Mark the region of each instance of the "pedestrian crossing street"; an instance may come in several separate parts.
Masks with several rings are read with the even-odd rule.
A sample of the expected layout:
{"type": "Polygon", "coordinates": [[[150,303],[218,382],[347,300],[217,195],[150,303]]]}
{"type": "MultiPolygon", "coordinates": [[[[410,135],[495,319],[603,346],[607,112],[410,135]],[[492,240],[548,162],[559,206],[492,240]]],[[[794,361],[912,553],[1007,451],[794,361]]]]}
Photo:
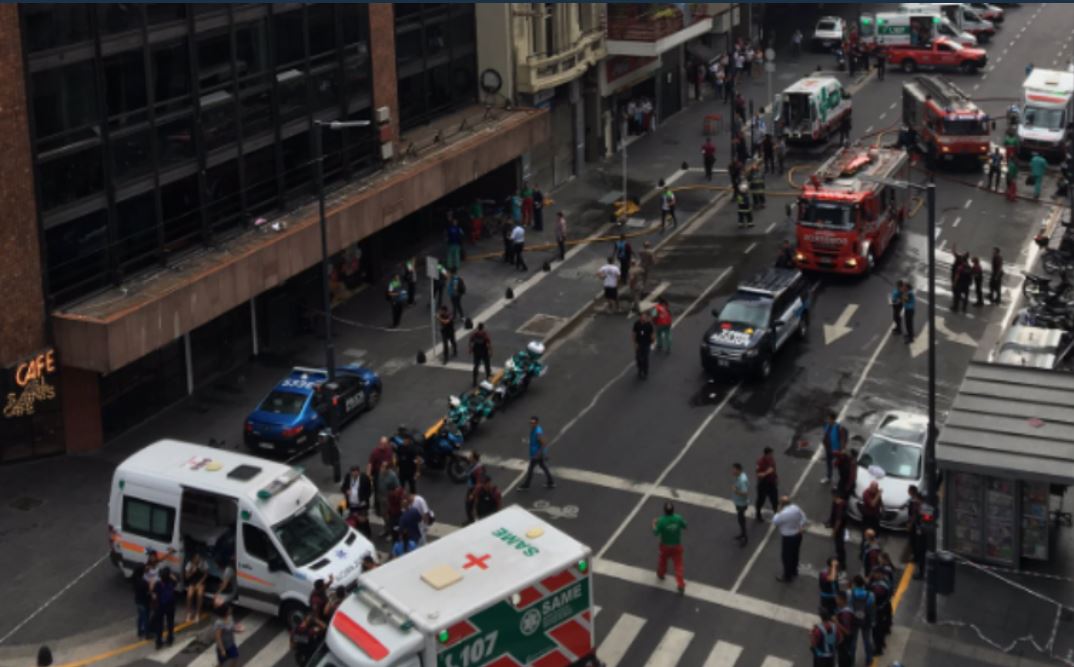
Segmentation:
{"type": "MultiPolygon", "coordinates": [[[[769,654],[758,654],[728,640],[718,639],[675,626],[659,627],[659,623],[630,613],[604,612],[597,606],[598,656],[605,667],[790,667],[807,664],[808,657],[798,657],[799,662],[769,654]],[[636,640],[643,635],[654,637],[654,633],[661,636],[655,648],[650,649],[639,646],[636,640]]],[[[290,650],[289,635],[279,620],[261,613],[239,610],[235,616],[243,631],[236,633],[241,665],[256,667],[293,667],[295,662],[290,650]]],[[[211,641],[211,624],[204,624],[200,629],[181,634],[174,645],[154,652],[130,664],[140,667],[216,667],[217,659],[211,641]]]]}

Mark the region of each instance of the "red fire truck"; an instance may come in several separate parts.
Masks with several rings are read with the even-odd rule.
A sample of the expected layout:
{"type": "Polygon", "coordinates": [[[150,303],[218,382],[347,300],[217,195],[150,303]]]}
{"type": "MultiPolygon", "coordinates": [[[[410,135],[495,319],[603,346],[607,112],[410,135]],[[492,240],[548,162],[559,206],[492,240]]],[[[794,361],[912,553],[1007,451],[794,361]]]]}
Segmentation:
{"type": "Polygon", "coordinates": [[[951,82],[932,76],[917,76],[903,83],[902,117],[905,124],[914,130],[917,144],[926,156],[930,165],[951,164],[958,162],[967,162],[974,166],[980,166],[987,159],[991,139],[989,118],[965,93],[951,82]]]}
{"type": "Polygon", "coordinates": [[[909,177],[909,161],[904,150],[852,146],[841,150],[821,166],[805,185],[797,203],[797,245],[795,260],[800,269],[850,274],[863,274],[872,269],[899,233],[907,212],[908,190],[891,186],[890,181],[906,181],[909,177]]]}

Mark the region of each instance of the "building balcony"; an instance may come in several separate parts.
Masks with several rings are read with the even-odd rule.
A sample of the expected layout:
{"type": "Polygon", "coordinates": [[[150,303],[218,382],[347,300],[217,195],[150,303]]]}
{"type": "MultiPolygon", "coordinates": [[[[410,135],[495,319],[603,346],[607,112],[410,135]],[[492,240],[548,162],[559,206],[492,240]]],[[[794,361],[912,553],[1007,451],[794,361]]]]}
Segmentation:
{"type": "Polygon", "coordinates": [[[624,4],[609,4],[607,11],[607,51],[609,55],[620,55],[650,57],[657,56],[711,30],[712,18],[683,12],[677,5],[628,3],[624,4]]]}
{"type": "Polygon", "coordinates": [[[524,62],[520,60],[517,66],[516,85],[519,92],[533,94],[565,84],[581,76],[591,67],[595,65],[606,56],[605,36],[602,30],[593,30],[579,36],[575,43],[568,49],[556,54],[546,56],[539,54],[530,55],[524,62]]]}

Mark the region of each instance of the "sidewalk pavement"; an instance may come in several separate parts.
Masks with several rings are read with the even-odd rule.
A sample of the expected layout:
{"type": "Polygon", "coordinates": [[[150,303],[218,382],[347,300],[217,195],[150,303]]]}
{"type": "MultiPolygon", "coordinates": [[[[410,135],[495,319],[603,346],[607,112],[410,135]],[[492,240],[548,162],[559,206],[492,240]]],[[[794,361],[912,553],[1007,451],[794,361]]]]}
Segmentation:
{"type": "MultiPolygon", "coordinates": [[[[323,341],[311,334],[295,339],[295,353],[287,358],[260,357],[109,442],[103,451],[88,455],[58,457],[0,468],[0,484],[15,501],[0,506],[0,523],[5,542],[19,547],[0,551],[0,569],[9,573],[7,603],[0,611],[0,654],[85,630],[85,638],[130,618],[130,591],[113,576],[104,557],[108,494],[113,466],[146,444],[165,437],[205,443],[211,438],[226,440],[227,449],[241,448],[243,418],[293,365],[321,366],[323,341]]],[[[424,427],[446,413],[446,397],[470,387],[469,357],[461,330],[458,363],[445,367],[432,355],[423,367],[416,364],[417,351],[431,348],[427,281],[395,331],[386,328],[390,316],[382,285],[371,285],[335,308],[337,362],[362,362],[384,375],[384,396],[378,408],[344,428],[341,438],[344,462],[364,461],[379,435],[393,431],[397,424],[424,427]]],[[[601,284],[594,274],[611,248],[611,240],[574,246],[565,262],[552,262],[549,274],[541,266],[554,258],[554,250],[527,250],[528,273],[517,272],[497,258],[466,261],[461,272],[469,287],[463,301],[467,314],[485,320],[494,344],[493,363],[497,365],[530,340],[557,332],[592,304],[601,284]],[[504,299],[508,287],[516,294],[514,299],[504,299]]],[[[677,187],[705,185],[700,160],[702,118],[709,113],[728,113],[729,107],[709,97],[692,104],[628,146],[629,195],[643,200],[642,210],[624,226],[637,252],[646,238],[657,244],[661,235],[646,228],[660,220],[655,186],[662,177],[677,187]]],[[[552,243],[555,211],[567,212],[569,239],[580,239],[609,229],[610,205],[621,187],[620,155],[593,165],[581,176],[549,194],[556,202],[545,210],[545,232],[527,231],[528,247],[552,243]]],[[[717,200],[720,191],[703,187],[678,191],[679,226],[717,200]]],[[[805,54],[780,76],[796,78],[831,57],[805,54]]],[[[500,239],[487,239],[465,249],[472,257],[501,251],[500,239]]],[[[309,456],[310,474],[319,485],[330,486],[329,474],[316,458],[309,456]]],[[[745,83],[743,89],[758,100],[766,94],[764,80],[745,83]]],[[[718,139],[718,164],[727,162],[727,146],[718,139]]],[[[726,187],[728,177],[717,174],[714,184],[726,187]]]]}

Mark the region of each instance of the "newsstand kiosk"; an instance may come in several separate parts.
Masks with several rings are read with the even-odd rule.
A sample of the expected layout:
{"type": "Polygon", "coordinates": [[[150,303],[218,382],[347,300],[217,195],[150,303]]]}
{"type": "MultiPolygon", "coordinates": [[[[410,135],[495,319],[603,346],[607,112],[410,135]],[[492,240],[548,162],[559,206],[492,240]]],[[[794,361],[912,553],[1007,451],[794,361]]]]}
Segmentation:
{"type": "Polygon", "coordinates": [[[970,364],[957,397],[936,443],[937,464],[943,475],[943,526],[944,548],[971,560],[1018,569],[1030,566],[1029,561],[1049,561],[1053,555],[1053,537],[1058,525],[1070,525],[1069,504],[1063,505],[1065,489],[1074,484],[1074,374],[975,361],[970,364]]]}

